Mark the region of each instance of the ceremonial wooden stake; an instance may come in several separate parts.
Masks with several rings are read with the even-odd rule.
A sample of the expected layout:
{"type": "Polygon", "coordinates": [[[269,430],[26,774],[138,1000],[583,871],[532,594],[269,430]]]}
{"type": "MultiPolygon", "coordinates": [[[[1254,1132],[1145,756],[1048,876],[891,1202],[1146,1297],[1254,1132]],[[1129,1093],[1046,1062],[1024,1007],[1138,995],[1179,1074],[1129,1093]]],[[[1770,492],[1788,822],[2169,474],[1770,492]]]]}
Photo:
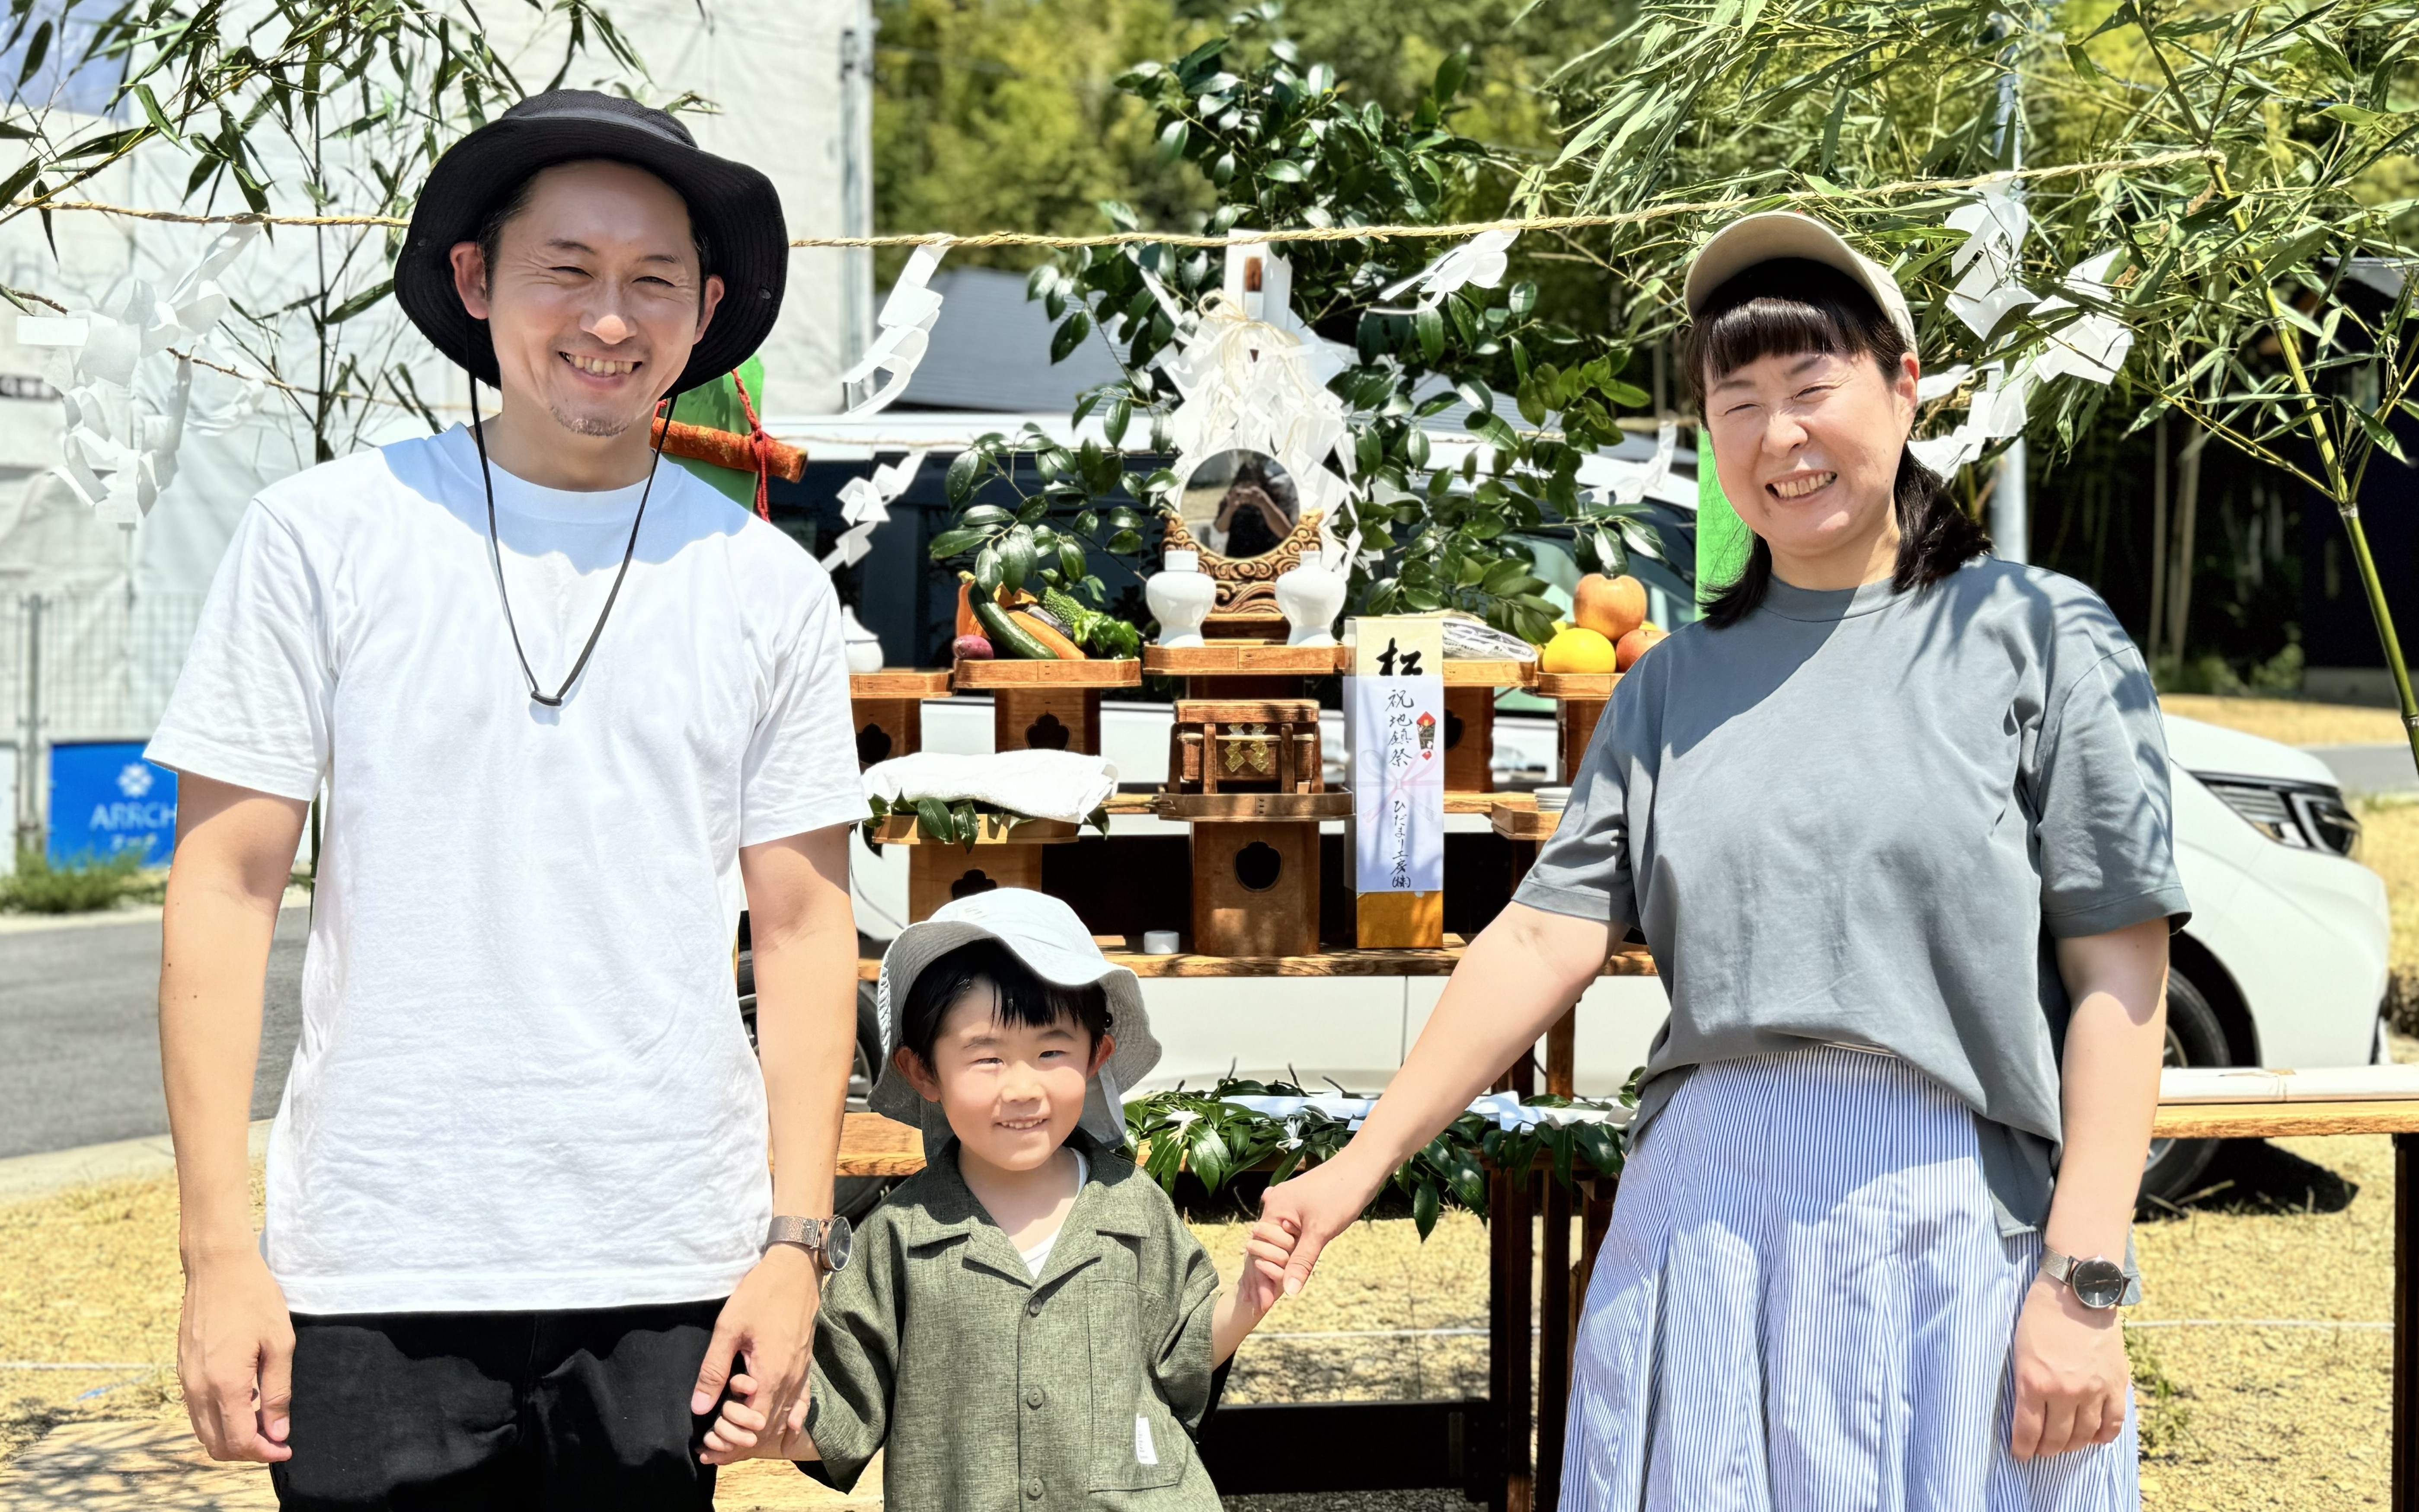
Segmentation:
{"type": "Polygon", "coordinates": [[[2419,1358],[2414,1358],[2413,1329],[2419,1326],[2419,1257],[2413,1257],[2414,1221],[2419,1221],[2419,1195],[2412,1190],[2419,1180],[2419,1134],[2396,1132],[2393,1136],[2396,1174],[2394,1322],[2390,1440],[2392,1457],[2390,1504],[2395,1512],[2419,1512],[2419,1437],[2414,1437],[2413,1413],[2419,1410],[2414,1370],[2419,1370],[2419,1358]]]}

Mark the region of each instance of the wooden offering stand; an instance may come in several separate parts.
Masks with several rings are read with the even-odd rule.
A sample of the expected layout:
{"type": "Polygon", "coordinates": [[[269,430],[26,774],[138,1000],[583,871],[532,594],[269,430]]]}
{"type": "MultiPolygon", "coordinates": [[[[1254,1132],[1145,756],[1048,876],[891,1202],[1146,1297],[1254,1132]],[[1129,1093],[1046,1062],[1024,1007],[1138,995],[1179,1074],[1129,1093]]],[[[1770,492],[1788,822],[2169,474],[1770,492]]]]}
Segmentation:
{"type": "Polygon", "coordinates": [[[919,752],[921,746],[921,704],[924,700],[947,697],[952,676],[948,670],[884,669],[877,672],[850,674],[850,687],[856,747],[861,769],[886,759],[919,752]]]}
{"type": "Polygon", "coordinates": [[[1602,714],[1621,678],[1621,673],[1566,673],[1537,672],[1533,690],[1556,702],[1560,782],[1568,784],[1584,754],[1602,714]]]}
{"type": "Polygon", "coordinates": [[[1499,688],[1530,686],[1537,677],[1535,663],[1514,660],[1444,660],[1446,787],[1449,794],[1492,793],[1491,764],[1496,696],[1499,688]]]}
{"type": "Polygon", "coordinates": [[[1303,956],[1317,954],[1320,878],[1319,824],[1349,813],[1349,795],[1324,790],[1317,704],[1307,699],[1179,701],[1175,706],[1170,755],[1170,788],[1152,806],[1162,817],[1191,824],[1193,940],[1196,952],[1222,956],[1303,956]]]}
{"type": "Polygon", "coordinates": [[[1194,647],[1146,646],[1142,658],[1143,670],[1151,674],[1184,677],[1192,696],[1226,698],[1298,698],[1303,693],[1306,679],[1330,675],[1337,671],[1336,648],[1330,646],[1288,646],[1284,644],[1228,640],[1194,647]]]}
{"type": "Polygon", "coordinates": [[[960,661],[953,667],[952,685],[960,690],[990,692],[994,698],[995,751],[1047,748],[1099,755],[1101,748],[1101,703],[1104,690],[1140,687],[1143,663],[1129,658],[1073,661],[1006,659],[960,661]]]}
{"type": "Polygon", "coordinates": [[[893,814],[876,825],[875,842],[909,846],[909,921],[919,922],[953,900],[1003,887],[1041,890],[1043,845],[1073,842],[1079,838],[1079,826],[1060,821],[1030,820],[1013,824],[999,815],[981,815],[981,828],[973,846],[933,841],[920,832],[912,814],[893,814]]]}

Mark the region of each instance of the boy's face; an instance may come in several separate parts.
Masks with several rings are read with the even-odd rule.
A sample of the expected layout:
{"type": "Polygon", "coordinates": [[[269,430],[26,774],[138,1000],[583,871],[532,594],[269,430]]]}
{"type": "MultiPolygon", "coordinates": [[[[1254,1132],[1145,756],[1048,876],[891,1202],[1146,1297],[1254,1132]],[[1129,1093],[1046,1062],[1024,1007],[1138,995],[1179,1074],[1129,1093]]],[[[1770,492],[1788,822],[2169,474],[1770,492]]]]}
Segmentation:
{"type": "Polygon", "coordinates": [[[980,981],[948,1008],[934,1041],[932,1065],[927,1069],[906,1046],[895,1052],[896,1063],[922,1097],[938,1102],[964,1151],[1004,1170],[1027,1171],[1043,1165],[1071,1135],[1082,1113],[1088,1080],[1114,1050],[1114,1038],[1103,1034],[1095,1042],[1078,1021],[1066,1016],[1043,1027],[1001,1022],[995,1015],[995,988],[980,981]]]}

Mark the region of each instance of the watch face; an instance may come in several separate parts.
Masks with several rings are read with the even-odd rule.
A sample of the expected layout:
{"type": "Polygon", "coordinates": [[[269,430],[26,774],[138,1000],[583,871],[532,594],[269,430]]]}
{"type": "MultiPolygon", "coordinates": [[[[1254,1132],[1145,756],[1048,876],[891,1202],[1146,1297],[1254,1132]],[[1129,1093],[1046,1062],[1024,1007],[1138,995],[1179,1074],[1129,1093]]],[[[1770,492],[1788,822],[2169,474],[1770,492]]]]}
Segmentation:
{"type": "Polygon", "coordinates": [[[825,1229],[824,1257],[829,1269],[834,1272],[844,1270],[848,1264],[853,1246],[853,1227],[846,1216],[837,1216],[830,1220],[825,1229]]]}
{"type": "Polygon", "coordinates": [[[2087,1305],[2095,1308],[2110,1308],[2119,1304],[2126,1290],[2127,1279],[2121,1266],[2103,1258],[2076,1261],[2068,1281],[2076,1298],[2087,1305]]]}

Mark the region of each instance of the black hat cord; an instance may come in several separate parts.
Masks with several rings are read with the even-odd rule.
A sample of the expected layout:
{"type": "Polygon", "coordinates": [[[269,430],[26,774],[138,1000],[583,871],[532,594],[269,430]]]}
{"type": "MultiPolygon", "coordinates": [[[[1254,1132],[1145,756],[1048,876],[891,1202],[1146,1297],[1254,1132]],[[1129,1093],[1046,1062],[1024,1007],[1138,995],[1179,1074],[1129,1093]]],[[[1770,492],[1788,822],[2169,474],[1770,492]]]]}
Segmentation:
{"type": "Polygon", "coordinates": [[[677,407],[677,393],[670,398],[665,424],[655,439],[650,466],[624,556],[604,607],[575,663],[558,689],[550,696],[541,690],[519,638],[501,566],[490,463],[485,447],[481,410],[476,397],[477,378],[470,378],[471,430],[480,460],[485,491],[491,561],[507,625],[532,702],[548,709],[560,708],[582,672],[597,644],[631,563],[653,484],[670,431],[670,413],[677,407]]]}

